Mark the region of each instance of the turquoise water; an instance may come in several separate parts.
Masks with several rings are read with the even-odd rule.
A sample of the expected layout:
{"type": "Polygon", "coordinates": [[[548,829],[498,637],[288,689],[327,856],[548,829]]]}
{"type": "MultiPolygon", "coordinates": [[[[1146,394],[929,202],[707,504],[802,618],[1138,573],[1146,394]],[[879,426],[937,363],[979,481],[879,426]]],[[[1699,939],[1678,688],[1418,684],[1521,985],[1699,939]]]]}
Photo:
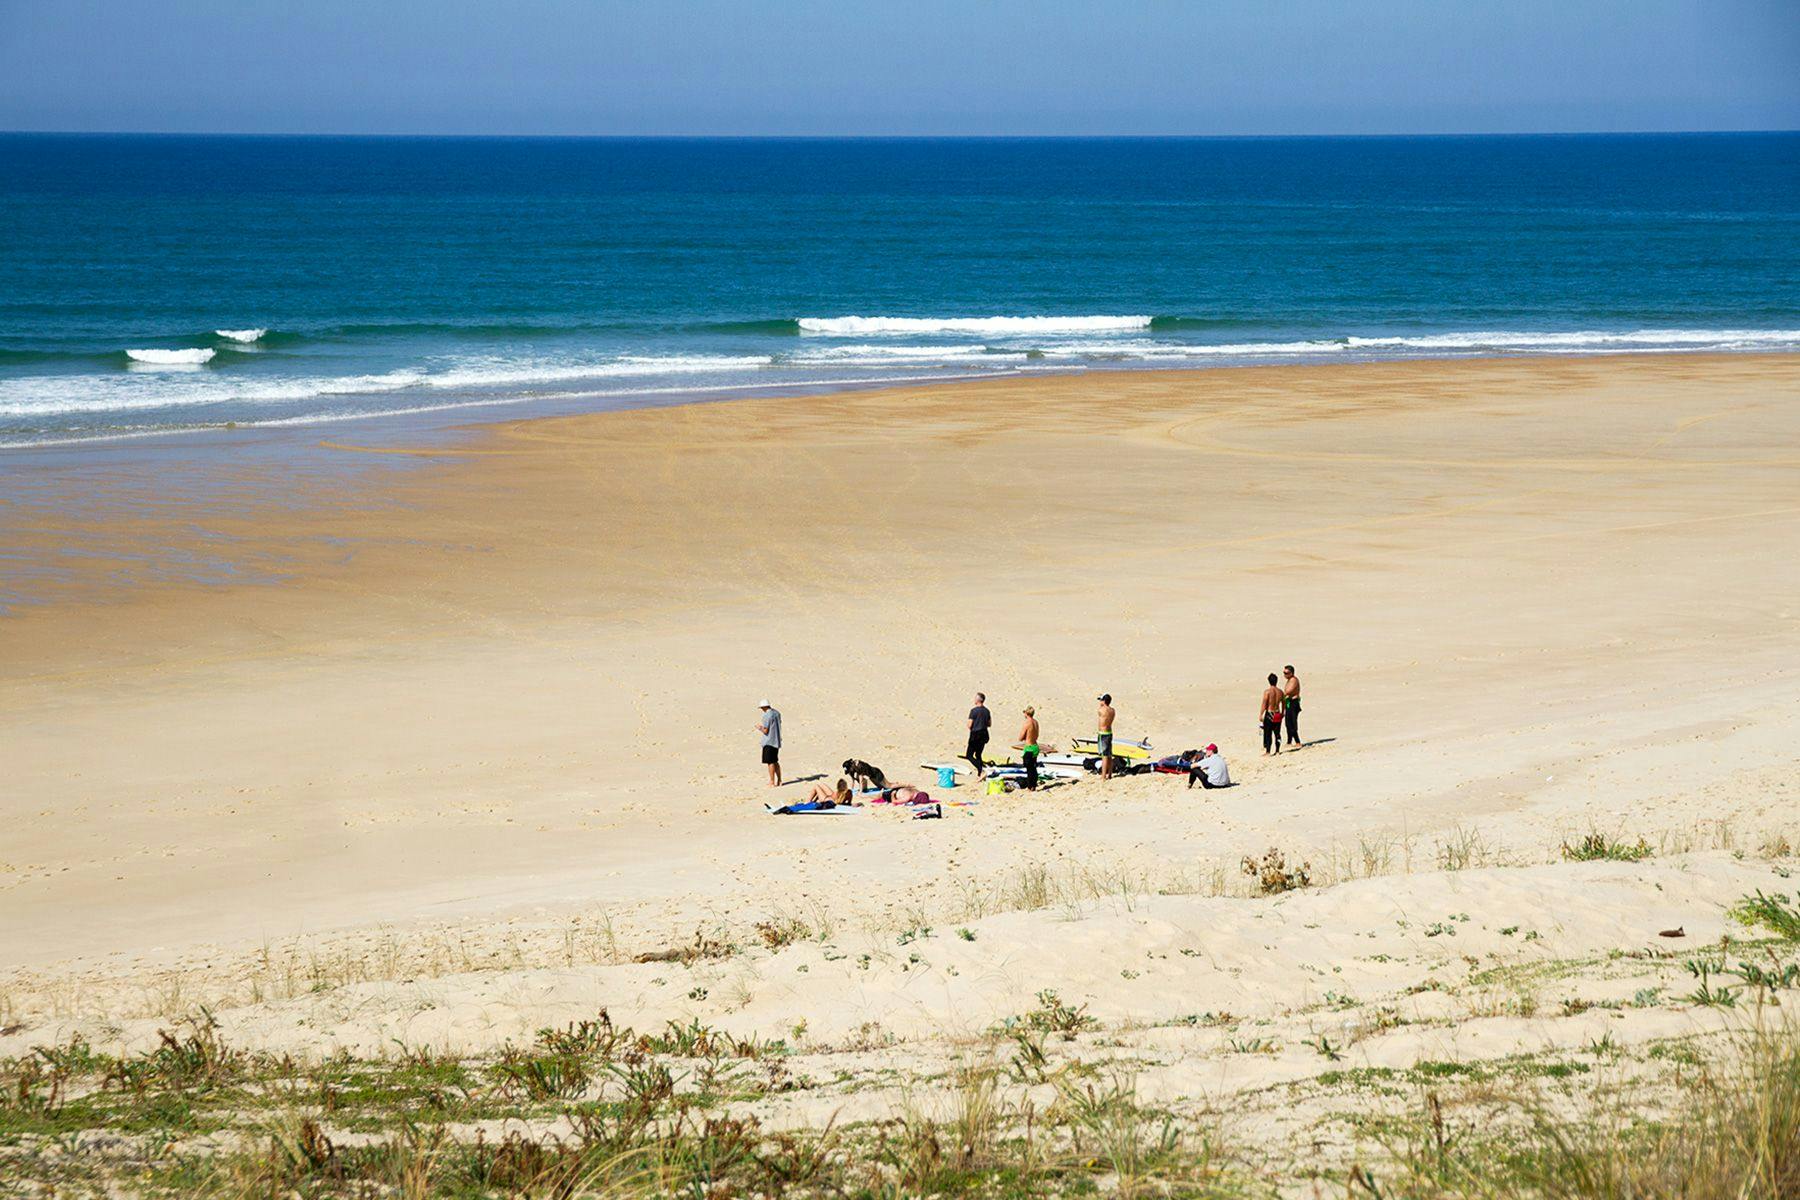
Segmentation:
{"type": "Polygon", "coordinates": [[[1142,140],[772,140],[438,139],[0,136],[0,444],[16,446],[240,425],[310,424],[405,412],[472,413],[535,401],[598,408],[694,395],[1057,370],[1550,352],[1800,349],[1800,134],[1558,137],[1142,140]]]}

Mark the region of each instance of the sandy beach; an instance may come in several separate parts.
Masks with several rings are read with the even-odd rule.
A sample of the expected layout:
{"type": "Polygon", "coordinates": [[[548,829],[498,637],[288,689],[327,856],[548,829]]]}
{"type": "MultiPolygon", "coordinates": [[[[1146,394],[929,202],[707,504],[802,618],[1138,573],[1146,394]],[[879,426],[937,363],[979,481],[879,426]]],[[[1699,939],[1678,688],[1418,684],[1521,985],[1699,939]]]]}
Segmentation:
{"type": "MultiPolygon", "coordinates": [[[[15,561],[40,565],[78,537],[82,558],[15,574],[0,637],[0,712],[9,782],[0,797],[0,1053],[84,1034],[97,1045],[148,1046],[167,1022],[205,1003],[234,1042],[303,1055],[417,1044],[478,1053],[603,1009],[640,1029],[691,1017],[744,1036],[787,1036],[859,1069],[943,1063],[1047,989],[1099,1021],[1107,1054],[1135,1056],[1141,1090],[1173,1104],[1260,1094],[1264,1141],[1323,1117],[1330,1103],[1281,1105],[1264,1091],[1332,1066],[1305,1043],[1325,1030],[1362,1067],[1543,1052],[1609,1035],[1629,1045],[1721,1027],[1716,1009],[1617,1002],[1684,981],[1664,929],[1697,947],[1732,929],[1726,907],[1788,878],[1800,738],[1800,358],[1658,355],[1077,374],[503,422],[412,445],[334,430],[287,467],[248,477],[220,450],[219,486],[140,496],[126,467],[86,479],[98,517],[82,523],[16,504],[5,536],[15,561]],[[990,798],[959,787],[940,822],[888,812],[772,819],[752,728],[764,695],[784,712],[788,777],[833,780],[852,755],[936,791],[921,763],[954,757],[974,691],[986,692],[1002,745],[1034,704],[1049,744],[1091,734],[1095,694],[1115,696],[1119,732],[1169,753],[1218,742],[1239,786],[1209,794],[1151,775],[990,798]],[[1304,749],[1264,760],[1254,721],[1263,676],[1288,662],[1305,682],[1304,749]],[[1525,1007],[1497,1004],[1485,971],[1576,960],[1525,1007]],[[1238,865],[1273,848],[1310,867],[1313,886],[1268,898],[1238,865]],[[1559,847],[1593,833],[1649,848],[1641,861],[1565,862],[1559,847]],[[636,956],[711,942],[743,951],[639,964],[636,956]],[[204,557],[225,584],[143,567],[204,557]],[[1395,1029],[1355,1025],[1384,1005],[1405,1015],[1395,1029]],[[1243,1020],[1278,1050],[1245,1056],[1243,1020]]],[[[893,1098],[880,1088],[802,1091],[762,1102],[763,1116],[795,1124],[877,1116],[893,1098]]]]}

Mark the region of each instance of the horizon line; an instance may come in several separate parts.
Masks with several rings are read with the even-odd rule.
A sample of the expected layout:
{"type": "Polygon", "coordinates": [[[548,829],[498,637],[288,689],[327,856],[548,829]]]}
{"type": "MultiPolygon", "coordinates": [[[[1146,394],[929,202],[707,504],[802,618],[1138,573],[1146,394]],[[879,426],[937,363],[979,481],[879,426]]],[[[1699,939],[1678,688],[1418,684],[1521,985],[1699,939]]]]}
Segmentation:
{"type": "Polygon", "coordinates": [[[82,137],[257,138],[280,139],[323,138],[357,139],[671,141],[1093,141],[1116,140],[1159,141],[1452,139],[1758,136],[1797,134],[1800,128],[1733,128],[1725,129],[1615,129],[1419,132],[1196,133],[525,133],[172,130],[132,130],[0,129],[0,137],[82,137]]]}

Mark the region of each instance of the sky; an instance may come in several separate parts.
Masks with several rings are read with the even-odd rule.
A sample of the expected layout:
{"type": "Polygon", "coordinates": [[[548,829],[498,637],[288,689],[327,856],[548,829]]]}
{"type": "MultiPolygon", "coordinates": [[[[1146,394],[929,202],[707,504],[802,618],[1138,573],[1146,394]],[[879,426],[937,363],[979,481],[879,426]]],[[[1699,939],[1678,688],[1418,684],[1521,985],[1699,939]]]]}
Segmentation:
{"type": "Polygon", "coordinates": [[[1547,132],[1800,128],[1800,0],[957,0],[0,0],[0,130],[303,133],[714,135],[1174,135],[1547,132]]]}

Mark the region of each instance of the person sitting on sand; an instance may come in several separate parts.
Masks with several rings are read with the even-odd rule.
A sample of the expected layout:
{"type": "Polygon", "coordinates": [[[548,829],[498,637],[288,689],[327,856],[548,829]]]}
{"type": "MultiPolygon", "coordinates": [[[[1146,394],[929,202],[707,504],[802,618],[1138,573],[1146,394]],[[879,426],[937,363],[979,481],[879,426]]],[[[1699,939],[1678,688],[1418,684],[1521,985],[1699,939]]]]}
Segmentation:
{"type": "Polygon", "coordinates": [[[1265,757],[1272,753],[1279,755],[1282,748],[1281,737],[1284,708],[1284,699],[1277,675],[1272,673],[1267,676],[1268,684],[1262,696],[1259,708],[1259,718],[1265,757]]]}
{"type": "Polygon", "coordinates": [[[1190,768],[1187,787],[1192,788],[1197,780],[1207,790],[1232,786],[1227,765],[1215,744],[1209,744],[1190,768]]]}
{"type": "Polygon", "coordinates": [[[807,797],[807,802],[818,802],[846,806],[853,806],[857,803],[852,789],[847,779],[839,778],[834,786],[828,786],[823,781],[814,783],[807,797]]]}

